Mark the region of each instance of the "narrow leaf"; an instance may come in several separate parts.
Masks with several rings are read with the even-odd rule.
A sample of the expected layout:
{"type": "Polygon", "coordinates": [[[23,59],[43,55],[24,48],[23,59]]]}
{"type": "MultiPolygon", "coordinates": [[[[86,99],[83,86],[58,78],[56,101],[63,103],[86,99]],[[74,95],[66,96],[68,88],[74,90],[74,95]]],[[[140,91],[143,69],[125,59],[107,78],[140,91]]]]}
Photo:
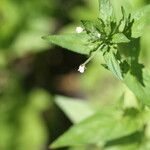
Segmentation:
{"type": "Polygon", "coordinates": [[[123,79],[122,74],[122,73],[119,63],[115,57],[115,54],[111,51],[112,49],[109,51],[111,52],[106,52],[104,55],[104,59],[107,66],[110,71],[112,71],[112,72],[118,79],[122,80],[123,79]]]}
{"type": "Polygon", "coordinates": [[[77,53],[84,54],[89,54],[93,47],[92,46],[88,44],[88,39],[89,39],[88,35],[83,33],[84,34],[74,34],[58,35],[51,35],[43,37],[43,39],[47,40],[48,41],[53,44],[55,44],[62,47],[77,53]]]}

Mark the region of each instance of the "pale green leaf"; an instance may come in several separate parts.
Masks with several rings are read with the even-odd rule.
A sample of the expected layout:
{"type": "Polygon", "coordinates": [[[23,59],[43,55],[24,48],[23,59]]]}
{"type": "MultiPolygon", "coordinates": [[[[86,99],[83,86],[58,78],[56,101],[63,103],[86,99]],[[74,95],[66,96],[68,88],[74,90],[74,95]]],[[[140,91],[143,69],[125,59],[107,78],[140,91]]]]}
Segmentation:
{"type": "Polygon", "coordinates": [[[133,116],[127,115],[122,115],[121,111],[120,111],[115,108],[107,107],[109,108],[101,108],[101,111],[94,115],[86,119],[79,123],[80,124],[75,125],[71,128],[53,143],[52,143],[51,147],[54,148],[64,147],[69,146],[75,146],[89,144],[93,144],[104,145],[107,141],[129,135],[129,134],[133,133],[138,130],[142,130],[140,129],[143,128],[142,116],[138,113],[134,114],[133,116]]]}
{"type": "Polygon", "coordinates": [[[73,123],[77,123],[90,116],[94,114],[96,110],[91,105],[86,101],[84,101],[80,99],[71,98],[62,96],[56,96],[55,100],[57,105],[62,109],[64,113],[68,116],[73,123]]]}
{"type": "Polygon", "coordinates": [[[132,12],[132,17],[134,20],[135,21],[132,28],[132,37],[136,37],[134,38],[140,37],[143,33],[145,27],[148,22],[150,22],[149,16],[150,12],[150,5],[146,5],[146,6],[140,9],[133,13],[132,12]]]}
{"type": "Polygon", "coordinates": [[[55,44],[62,47],[77,53],[84,54],[89,54],[90,52],[93,48],[93,46],[89,45],[89,38],[87,34],[82,33],[80,34],[74,34],[58,35],[51,35],[43,37],[43,39],[44,39],[50,42],[51,43],[55,44]]]}
{"type": "Polygon", "coordinates": [[[143,73],[143,85],[139,82],[137,78],[130,73],[127,74],[124,80],[125,83],[128,87],[137,97],[142,103],[148,106],[150,106],[150,73],[146,70],[144,70],[143,73]]]}
{"type": "Polygon", "coordinates": [[[114,11],[111,3],[110,0],[99,0],[99,6],[100,18],[105,22],[109,21],[111,17],[114,17],[114,11]]]}
{"type": "Polygon", "coordinates": [[[118,43],[127,43],[131,41],[122,33],[116,33],[118,34],[114,34],[112,37],[112,42],[117,44],[118,43]]]}

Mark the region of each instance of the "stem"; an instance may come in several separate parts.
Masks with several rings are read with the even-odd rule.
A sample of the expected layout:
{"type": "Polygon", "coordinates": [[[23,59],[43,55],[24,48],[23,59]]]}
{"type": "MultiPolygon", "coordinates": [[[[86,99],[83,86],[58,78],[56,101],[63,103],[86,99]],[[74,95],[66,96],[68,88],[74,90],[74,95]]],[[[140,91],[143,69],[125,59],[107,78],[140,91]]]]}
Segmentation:
{"type": "Polygon", "coordinates": [[[85,66],[90,60],[94,58],[97,53],[103,46],[102,44],[101,47],[100,45],[97,49],[96,47],[96,51],[94,51],[91,55],[82,65],[84,65],[85,66]]]}

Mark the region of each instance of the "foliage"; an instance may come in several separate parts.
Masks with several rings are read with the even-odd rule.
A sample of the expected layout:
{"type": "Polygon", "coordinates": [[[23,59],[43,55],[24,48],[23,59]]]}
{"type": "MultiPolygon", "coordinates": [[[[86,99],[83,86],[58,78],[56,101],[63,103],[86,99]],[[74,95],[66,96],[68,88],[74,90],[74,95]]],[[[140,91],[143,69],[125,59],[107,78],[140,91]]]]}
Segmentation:
{"type": "MultiPolygon", "coordinates": [[[[116,101],[114,105],[106,107],[101,107],[92,115],[88,117],[88,116],[72,127],[51,145],[52,148],[56,148],[70,146],[91,145],[92,148],[97,147],[105,150],[110,149],[133,149],[137,150],[150,149],[149,144],[149,124],[148,117],[149,119],[150,93],[149,95],[150,87],[150,74],[147,68],[144,68],[144,65],[139,62],[140,46],[140,39],[147,24],[147,17],[150,12],[149,5],[145,6],[141,9],[134,11],[131,13],[126,12],[122,6],[120,9],[123,16],[118,20],[115,14],[113,6],[112,1],[108,0],[99,0],[99,10],[100,14],[98,19],[93,21],[86,20],[82,20],[82,26],[84,30],[84,33],[71,34],[63,35],[52,35],[44,37],[48,41],[55,44],[81,54],[89,54],[89,59],[81,65],[84,66],[96,55],[99,55],[99,52],[102,56],[104,61],[103,66],[110,71],[133,92],[136,98],[139,106],[126,108],[120,101],[116,101]]],[[[61,100],[59,105],[67,114],[74,121],[74,115],[70,115],[75,111],[70,109],[68,114],[67,108],[68,107],[64,108],[64,104],[60,106],[61,100]]],[[[124,97],[120,98],[123,102],[124,97]]],[[[76,107],[76,104],[73,106],[76,107]]]]}
{"type": "Polygon", "coordinates": [[[111,6],[108,1],[99,1],[104,3],[103,8],[100,4],[100,13],[98,13],[98,0],[28,0],[1,0],[0,3],[0,150],[48,150],[48,144],[53,142],[52,147],[62,147],[66,146],[68,150],[96,150],[100,149],[113,150],[119,150],[123,149],[130,150],[138,149],[143,150],[149,149],[149,107],[149,75],[148,70],[150,53],[149,48],[150,46],[149,25],[147,25],[150,21],[148,0],[111,0],[111,6]],[[76,67],[88,57],[86,63],[90,61],[87,65],[84,74],[79,74],[76,67]],[[68,49],[69,51],[59,47],[55,47],[51,44],[42,40],[40,37],[47,34],[59,34],[44,37],[52,43],[68,49]],[[85,31],[81,33],[75,33],[75,27],[79,25],[81,19],[81,26],[85,31]],[[129,25],[132,25],[131,38],[130,37],[130,28],[125,28],[129,25]],[[106,45],[101,49],[97,50],[101,45],[106,45]],[[115,34],[109,33],[116,29],[115,34]],[[66,130],[73,124],[69,131],[66,130]],[[64,132],[60,139],[56,140],[64,132]],[[135,53],[133,46],[137,49],[135,53]],[[107,22],[102,22],[101,18],[107,22]],[[134,18],[134,24],[131,24],[134,18]],[[109,40],[105,38],[109,36],[109,40]],[[61,95],[67,95],[68,97],[61,95]]]}

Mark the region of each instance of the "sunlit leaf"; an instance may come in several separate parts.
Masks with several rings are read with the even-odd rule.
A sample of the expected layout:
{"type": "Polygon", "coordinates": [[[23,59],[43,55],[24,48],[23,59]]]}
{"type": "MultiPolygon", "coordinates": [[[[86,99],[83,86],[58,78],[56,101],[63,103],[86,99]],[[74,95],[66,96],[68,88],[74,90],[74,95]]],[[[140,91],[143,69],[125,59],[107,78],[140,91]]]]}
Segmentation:
{"type": "Polygon", "coordinates": [[[145,28],[147,23],[148,23],[148,21],[150,22],[149,16],[150,12],[150,5],[146,5],[146,6],[142,8],[139,10],[138,10],[132,14],[132,17],[134,20],[135,21],[132,28],[132,37],[139,37],[143,34],[144,28],[145,28]]]}
{"type": "Polygon", "coordinates": [[[143,73],[143,84],[145,85],[143,85],[139,82],[137,78],[130,73],[127,74],[124,80],[125,83],[128,87],[137,97],[142,103],[148,105],[146,106],[150,106],[150,73],[148,71],[144,70],[143,73]]]}
{"type": "Polygon", "coordinates": [[[89,105],[91,104],[86,101],[85,101],[78,99],[66,97],[61,96],[57,96],[55,99],[57,100],[55,100],[57,104],[70,119],[73,123],[77,123],[90,116],[96,111],[91,105],[89,105]]]}
{"type": "Polygon", "coordinates": [[[142,117],[137,110],[133,114],[135,115],[122,115],[121,111],[120,111],[115,108],[107,107],[109,108],[101,108],[101,111],[76,125],[75,125],[71,128],[53,143],[52,143],[51,147],[54,148],[64,147],[69,146],[76,146],[80,145],[91,144],[104,145],[107,141],[129,135],[129,134],[134,133],[134,132],[143,128],[143,124],[141,120],[143,118],[142,117]]]}
{"type": "Polygon", "coordinates": [[[111,17],[114,17],[114,13],[112,5],[110,0],[99,0],[99,6],[100,18],[104,20],[106,23],[109,19],[110,20],[111,17]]]}

